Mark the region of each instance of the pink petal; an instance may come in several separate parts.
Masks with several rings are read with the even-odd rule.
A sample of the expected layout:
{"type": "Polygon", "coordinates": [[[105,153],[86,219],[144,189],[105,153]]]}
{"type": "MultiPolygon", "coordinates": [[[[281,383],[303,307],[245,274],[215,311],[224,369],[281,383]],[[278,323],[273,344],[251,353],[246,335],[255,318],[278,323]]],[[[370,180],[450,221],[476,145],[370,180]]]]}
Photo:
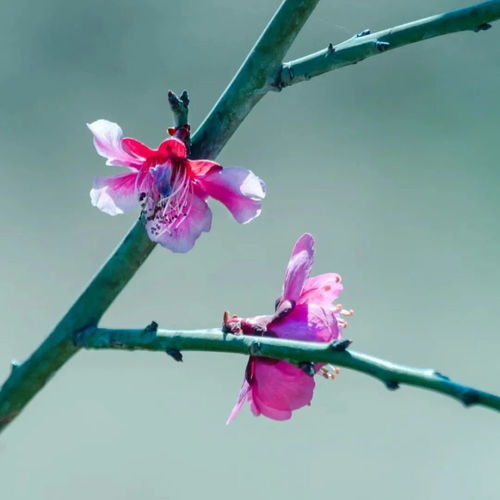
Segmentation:
{"type": "Polygon", "coordinates": [[[250,389],[250,385],[248,383],[246,379],[245,379],[242,385],[237,401],[230,414],[225,424],[228,425],[232,422],[239,412],[247,399],[249,394],[250,389]]]}
{"type": "Polygon", "coordinates": [[[125,150],[143,159],[147,159],[155,154],[155,151],[148,147],[148,146],[137,140],[132,138],[127,137],[122,140],[122,145],[125,150]]]}
{"type": "Polygon", "coordinates": [[[161,143],[158,149],[167,156],[174,159],[186,159],[187,155],[187,151],[184,142],[176,138],[169,138],[161,143]]]}
{"type": "Polygon", "coordinates": [[[314,238],[309,234],[305,232],[297,241],[294,247],[286,270],[281,300],[290,300],[296,302],[299,298],[301,292],[305,281],[309,274],[313,263],[314,253],[314,238]]]}
{"type": "Polygon", "coordinates": [[[320,305],[328,306],[339,297],[343,289],[343,285],[340,275],[333,273],[326,273],[307,279],[305,282],[298,301],[300,303],[312,303],[320,305]]]}
{"type": "Polygon", "coordinates": [[[279,320],[271,322],[268,326],[268,330],[276,335],[280,338],[286,338],[300,341],[321,342],[329,342],[340,337],[340,329],[332,308],[325,308],[315,304],[297,304],[288,314],[279,320]]]}
{"type": "Polygon", "coordinates": [[[103,157],[108,159],[106,163],[108,165],[127,166],[136,169],[141,166],[142,161],[124,149],[122,143],[123,133],[121,128],[115,123],[101,119],[87,125],[94,137],[94,145],[98,154],[103,157]]]}
{"type": "Polygon", "coordinates": [[[222,170],[222,167],[217,163],[212,161],[206,160],[189,160],[188,162],[190,174],[195,177],[202,177],[212,172],[222,170]]]}
{"type": "Polygon", "coordinates": [[[138,173],[127,173],[112,177],[95,177],[93,187],[90,192],[91,203],[102,211],[111,215],[121,214],[136,207],[138,203],[136,192],[136,184],[138,173]]]}
{"type": "Polygon", "coordinates": [[[213,197],[225,205],[238,222],[244,224],[249,222],[260,214],[261,210],[261,202],[265,196],[265,185],[261,179],[257,177],[254,173],[246,169],[237,167],[234,167],[212,172],[202,178],[198,178],[198,181],[209,196],[213,197]]]}
{"type": "Polygon", "coordinates": [[[252,410],[273,419],[282,420],[290,418],[292,411],[307,405],[311,402],[315,385],[314,378],[306,374],[298,367],[283,361],[266,360],[262,358],[255,358],[254,374],[251,387],[252,410]]]}
{"type": "Polygon", "coordinates": [[[156,219],[147,222],[146,227],[150,238],[154,241],[176,253],[184,253],[189,251],[194,245],[201,233],[210,231],[211,226],[212,214],[206,202],[195,194],[190,193],[187,200],[188,206],[186,210],[188,215],[179,221],[169,226],[160,222],[156,219]]]}

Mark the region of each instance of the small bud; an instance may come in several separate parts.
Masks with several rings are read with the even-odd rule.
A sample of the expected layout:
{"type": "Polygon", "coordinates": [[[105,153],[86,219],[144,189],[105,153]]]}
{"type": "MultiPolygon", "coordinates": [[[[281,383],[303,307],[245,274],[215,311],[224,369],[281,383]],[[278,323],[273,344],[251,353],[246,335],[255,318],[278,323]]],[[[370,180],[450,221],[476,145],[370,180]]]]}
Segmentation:
{"type": "Polygon", "coordinates": [[[384,52],[389,49],[391,43],[382,41],[377,41],[376,44],[376,48],[377,48],[379,52],[384,52]]]}
{"type": "Polygon", "coordinates": [[[166,350],[166,354],[173,358],[174,360],[178,362],[182,362],[183,360],[183,356],[181,352],[179,350],[171,348],[167,348],[166,350]]]}

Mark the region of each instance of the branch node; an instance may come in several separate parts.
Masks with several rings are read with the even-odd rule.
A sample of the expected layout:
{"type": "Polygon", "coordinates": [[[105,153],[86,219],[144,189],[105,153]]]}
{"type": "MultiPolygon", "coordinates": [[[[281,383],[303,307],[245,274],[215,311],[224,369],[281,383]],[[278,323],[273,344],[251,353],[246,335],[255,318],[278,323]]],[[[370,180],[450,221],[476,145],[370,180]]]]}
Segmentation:
{"type": "Polygon", "coordinates": [[[297,365],[302,371],[311,377],[313,377],[314,376],[316,372],[315,367],[313,362],[301,362],[297,365]]]}
{"type": "Polygon", "coordinates": [[[330,343],[330,347],[333,351],[340,352],[346,351],[348,347],[352,344],[352,340],[346,339],[338,339],[336,340],[335,340],[330,343]]]}
{"type": "Polygon", "coordinates": [[[389,42],[381,41],[377,41],[376,43],[376,47],[379,52],[383,52],[387,51],[390,47],[390,43],[389,42]]]}
{"type": "Polygon", "coordinates": [[[398,382],[393,380],[388,380],[384,382],[387,389],[391,391],[393,391],[399,389],[400,386],[398,382]]]}
{"type": "Polygon", "coordinates": [[[158,324],[156,321],[152,321],[151,323],[147,325],[144,329],[144,334],[150,334],[152,333],[156,335],[158,328],[159,325],[158,324]]]}
{"type": "Polygon", "coordinates": [[[366,29],[361,32],[356,34],[353,38],[358,38],[366,36],[372,33],[370,29],[366,29]]]}
{"type": "Polygon", "coordinates": [[[10,361],[11,372],[13,372],[21,366],[21,362],[18,361],[14,359],[10,361]]]}
{"type": "Polygon", "coordinates": [[[254,356],[258,356],[262,354],[262,346],[260,342],[255,342],[255,341],[250,344],[249,351],[250,355],[254,356]]]}
{"type": "Polygon", "coordinates": [[[167,348],[166,350],[166,354],[173,358],[174,360],[178,362],[182,362],[183,360],[183,356],[181,352],[177,349],[171,348],[167,348]]]}
{"type": "Polygon", "coordinates": [[[479,25],[474,29],[474,32],[478,33],[478,32],[490,30],[488,29],[492,28],[492,25],[488,23],[483,23],[479,25]]]}
{"type": "Polygon", "coordinates": [[[461,397],[462,403],[463,401],[464,406],[468,407],[473,405],[479,402],[479,396],[478,392],[472,389],[468,390],[465,390],[462,395],[461,397]]]}
{"type": "Polygon", "coordinates": [[[72,336],[73,344],[77,346],[81,346],[85,345],[87,337],[93,333],[97,327],[94,325],[87,327],[77,331],[73,332],[72,336]]]}
{"type": "Polygon", "coordinates": [[[434,370],[433,373],[433,375],[441,379],[445,380],[449,380],[451,379],[447,376],[438,371],[434,370]]]}

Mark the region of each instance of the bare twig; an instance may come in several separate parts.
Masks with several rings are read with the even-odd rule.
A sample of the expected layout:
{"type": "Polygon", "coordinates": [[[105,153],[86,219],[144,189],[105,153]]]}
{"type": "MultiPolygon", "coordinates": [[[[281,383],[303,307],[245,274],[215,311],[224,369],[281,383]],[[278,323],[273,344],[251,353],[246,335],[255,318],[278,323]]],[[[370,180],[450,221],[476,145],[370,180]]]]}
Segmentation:
{"type": "Polygon", "coordinates": [[[500,0],[492,0],[473,6],[437,15],[381,31],[371,34],[370,30],[366,30],[341,43],[335,45],[329,44],[326,48],[315,53],[283,64],[279,78],[276,80],[275,89],[280,90],[285,87],[307,80],[324,73],[357,63],[369,57],[383,53],[390,50],[431,38],[461,31],[481,32],[491,28],[490,22],[500,19],[500,0]]]}
{"type": "Polygon", "coordinates": [[[97,349],[147,350],[174,353],[182,359],[181,351],[197,351],[235,353],[280,359],[298,364],[306,362],[330,363],[370,375],[382,381],[388,389],[393,390],[404,384],[419,387],[450,396],[460,401],[466,406],[479,405],[500,411],[500,397],[453,381],[433,369],[419,369],[400,365],[346,349],[349,345],[349,341],[335,341],[331,343],[305,342],[266,337],[257,337],[227,334],[220,329],[194,330],[190,331],[158,330],[150,334],[142,330],[116,330],[98,328],[85,331],[75,337],[75,341],[82,347],[97,349]]]}

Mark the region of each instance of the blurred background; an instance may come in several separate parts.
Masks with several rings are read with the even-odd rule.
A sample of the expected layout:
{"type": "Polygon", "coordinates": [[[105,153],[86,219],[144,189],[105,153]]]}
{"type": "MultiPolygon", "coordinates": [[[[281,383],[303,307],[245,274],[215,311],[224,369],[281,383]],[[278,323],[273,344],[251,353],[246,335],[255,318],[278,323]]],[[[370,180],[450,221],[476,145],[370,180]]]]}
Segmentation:
{"type": "MultiPolygon", "coordinates": [[[[219,326],[224,309],[244,316],[271,312],[293,242],[305,230],[315,234],[317,255],[314,273],[338,271],[344,278],[343,304],[357,311],[345,336],[354,340],[354,349],[402,363],[438,369],[453,378],[499,394],[500,390],[500,268],[500,138],[500,24],[488,32],[455,34],[403,48],[267,96],[244,122],[218,159],[224,164],[249,167],[268,182],[268,196],[260,219],[241,227],[214,201],[214,226],[187,255],[175,255],[158,247],[102,320],[103,327],[142,327],[154,319],[164,328],[198,328],[219,326]]],[[[426,391],[405,387],[393,394],[369,377],[344,370],[334,383],[319,378],[312,407],[299,410],[286,424],[252,416],[246,407],[230,427],[224,425],[243,380],[245,357],[187,352],[182,365],[159,353],[81,352],[69,362],[0,437],[0,496],[9,500],[166,499],[229,499],[331,497],[350,499],[493,499],[499,496],[500,415],[483,408],[464,409],[453,400],[426,391]]],[[[137,213],[111,218],[91,206],[88,193],[94,175],[118,172],[95,153],[86,123],[102,117],[119,123],[126,133],[155,147],[171,123],[166,97],[167,89],[190,90],[192,125],[197,128],[278,6],[278,1],[184,0],[92,0],[69,2],[62,0],[2,0],[0,6],[1,290],[0,379],[7,377],[11,358],[23,359],[41,342],[133,223],[137,213]]],[[[377,30],[469,4],[462,0],[323,0],[297,39],[288,58],[299,57],[345,39],[366,28],[377,30]]]]}

